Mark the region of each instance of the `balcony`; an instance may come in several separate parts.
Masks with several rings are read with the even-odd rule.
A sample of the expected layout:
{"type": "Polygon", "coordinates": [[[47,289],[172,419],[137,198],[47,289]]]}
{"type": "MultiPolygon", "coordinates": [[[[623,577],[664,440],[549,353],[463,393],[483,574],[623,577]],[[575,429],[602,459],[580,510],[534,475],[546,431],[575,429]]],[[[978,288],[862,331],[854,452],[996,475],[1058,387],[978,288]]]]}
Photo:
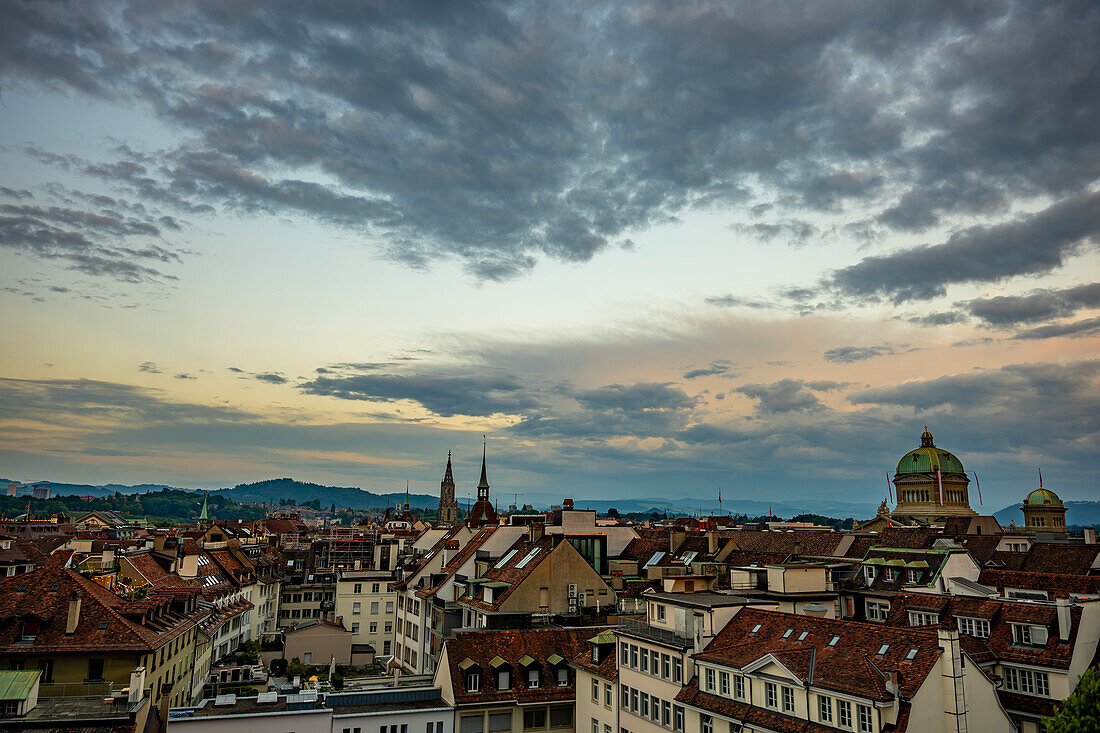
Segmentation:
{"type": "Polygon", "coordinates": [[[662,627],[652,626],[644,621],[623,617],[619,617],[618,632],[637,638],[680,648],[688,648],[694,646],[693,636],[662,627]]]}

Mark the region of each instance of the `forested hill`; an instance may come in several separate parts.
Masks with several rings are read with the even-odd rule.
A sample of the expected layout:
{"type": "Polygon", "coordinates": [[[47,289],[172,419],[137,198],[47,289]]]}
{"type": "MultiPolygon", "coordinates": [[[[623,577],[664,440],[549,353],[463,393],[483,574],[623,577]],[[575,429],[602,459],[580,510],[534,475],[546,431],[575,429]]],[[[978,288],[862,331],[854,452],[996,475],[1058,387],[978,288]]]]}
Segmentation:
{"type": "MultiPolygon", "coordinates": [[[[350,508],[356,510],[374,509],[379,510],[405,503],[405,492],[377,494],[354,487],[325,486],[313,483],[296,481],[290,478],[280,478],[239,485],[231,489],[223,489],[210,493],[224,496],[235,501],[277,505],[282,501],[293,500],[299,505],[316,500],[324,507],[350,508]]],[[[425,509],[437,508],[439,500],[437,496],[421,494],[411,494],[409,500],[412,508],[425,509]]]]}

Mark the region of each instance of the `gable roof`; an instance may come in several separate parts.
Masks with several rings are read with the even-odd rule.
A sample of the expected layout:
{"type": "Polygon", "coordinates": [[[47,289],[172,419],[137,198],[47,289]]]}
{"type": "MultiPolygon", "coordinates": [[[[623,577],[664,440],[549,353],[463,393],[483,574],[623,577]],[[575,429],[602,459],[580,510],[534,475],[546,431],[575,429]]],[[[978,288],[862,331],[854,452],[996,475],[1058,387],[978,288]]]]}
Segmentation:
{"type": "Polygon", "coordinates": [[[894,699],[886,688],[885,670],[901,670],[900,690],[905,697],[912,697],[923,683],[941,653],[935,629],[883,627],[875,624],[796,615],[747,607],[742,609],[702,651],[694,655],[696,659],[742,669],[770,654],[804,683],[844,693],[885,701],[894,699]],[[905,658],[914,647],[918,650],[912,661],[905,658]],[[836,645],[828,645],[834,636],[840,637],[836,645]],[[883,645],[889,645],[883,655],[877,653],[883,645]],[[788,628],[794,631],[783,639],[788,628]]]}
{"type": "Polygon", "coordinates": [[[1088,576],[1076,574],[1027,572],[1002,570],[987,568],[982,570],[979,580],[981,584],[993,587],[1003,594],[1006,588],[1047,591],[1050,598],[1066,598],[1071,594],[1085,595],[1100,594],[1100,576],[1088,576]]]}

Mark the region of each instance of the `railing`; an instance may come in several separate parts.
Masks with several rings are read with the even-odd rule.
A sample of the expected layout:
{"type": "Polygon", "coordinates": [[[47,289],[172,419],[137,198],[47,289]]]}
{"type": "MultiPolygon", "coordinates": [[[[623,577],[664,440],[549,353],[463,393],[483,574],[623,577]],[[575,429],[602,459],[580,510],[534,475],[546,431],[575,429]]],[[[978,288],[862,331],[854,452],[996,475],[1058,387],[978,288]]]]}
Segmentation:
{"type": "Polygon", "coordinates": [[[646,622],[624,617],[619,617],[619,630],[626,633],[642,637],[649,640],[668,643],[685,647],[693,645],[693,637],[689,635],[661,627],[653,626],[646,622]]]}
{"type": "Polygon", "coordinates": [[[112,695],[114,682],[103,682],[101,683],[40,683],[39,688],[39,699],[68,698],[104,698],[112,695]]]}

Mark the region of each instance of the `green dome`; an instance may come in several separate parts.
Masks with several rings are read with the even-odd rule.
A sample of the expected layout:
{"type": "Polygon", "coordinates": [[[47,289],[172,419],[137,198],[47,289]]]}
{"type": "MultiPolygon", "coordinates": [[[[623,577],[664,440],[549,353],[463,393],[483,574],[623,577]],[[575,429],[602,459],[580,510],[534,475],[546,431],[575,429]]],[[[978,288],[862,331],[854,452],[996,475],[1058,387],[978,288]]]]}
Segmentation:
{"type": "Polygon", "coordinates": [[[944,474],[966,474],[962,463],[955,455],[934,446],[932,436],[926,425],[921,437],[921,446],[909,452],[899,460],[896,473],[900,475],[909,474],[924,474],[933,473],[937,468],[944,474]]]}
{"type": "Polygon", "coordinates": [[[1027,496],[1024,503],[1029,506],[1052,506],[1059,507],[1063,506],[1062,502],[1054,492],[1044,488],[1040,488],[1030,492],[1027,496]]]}

